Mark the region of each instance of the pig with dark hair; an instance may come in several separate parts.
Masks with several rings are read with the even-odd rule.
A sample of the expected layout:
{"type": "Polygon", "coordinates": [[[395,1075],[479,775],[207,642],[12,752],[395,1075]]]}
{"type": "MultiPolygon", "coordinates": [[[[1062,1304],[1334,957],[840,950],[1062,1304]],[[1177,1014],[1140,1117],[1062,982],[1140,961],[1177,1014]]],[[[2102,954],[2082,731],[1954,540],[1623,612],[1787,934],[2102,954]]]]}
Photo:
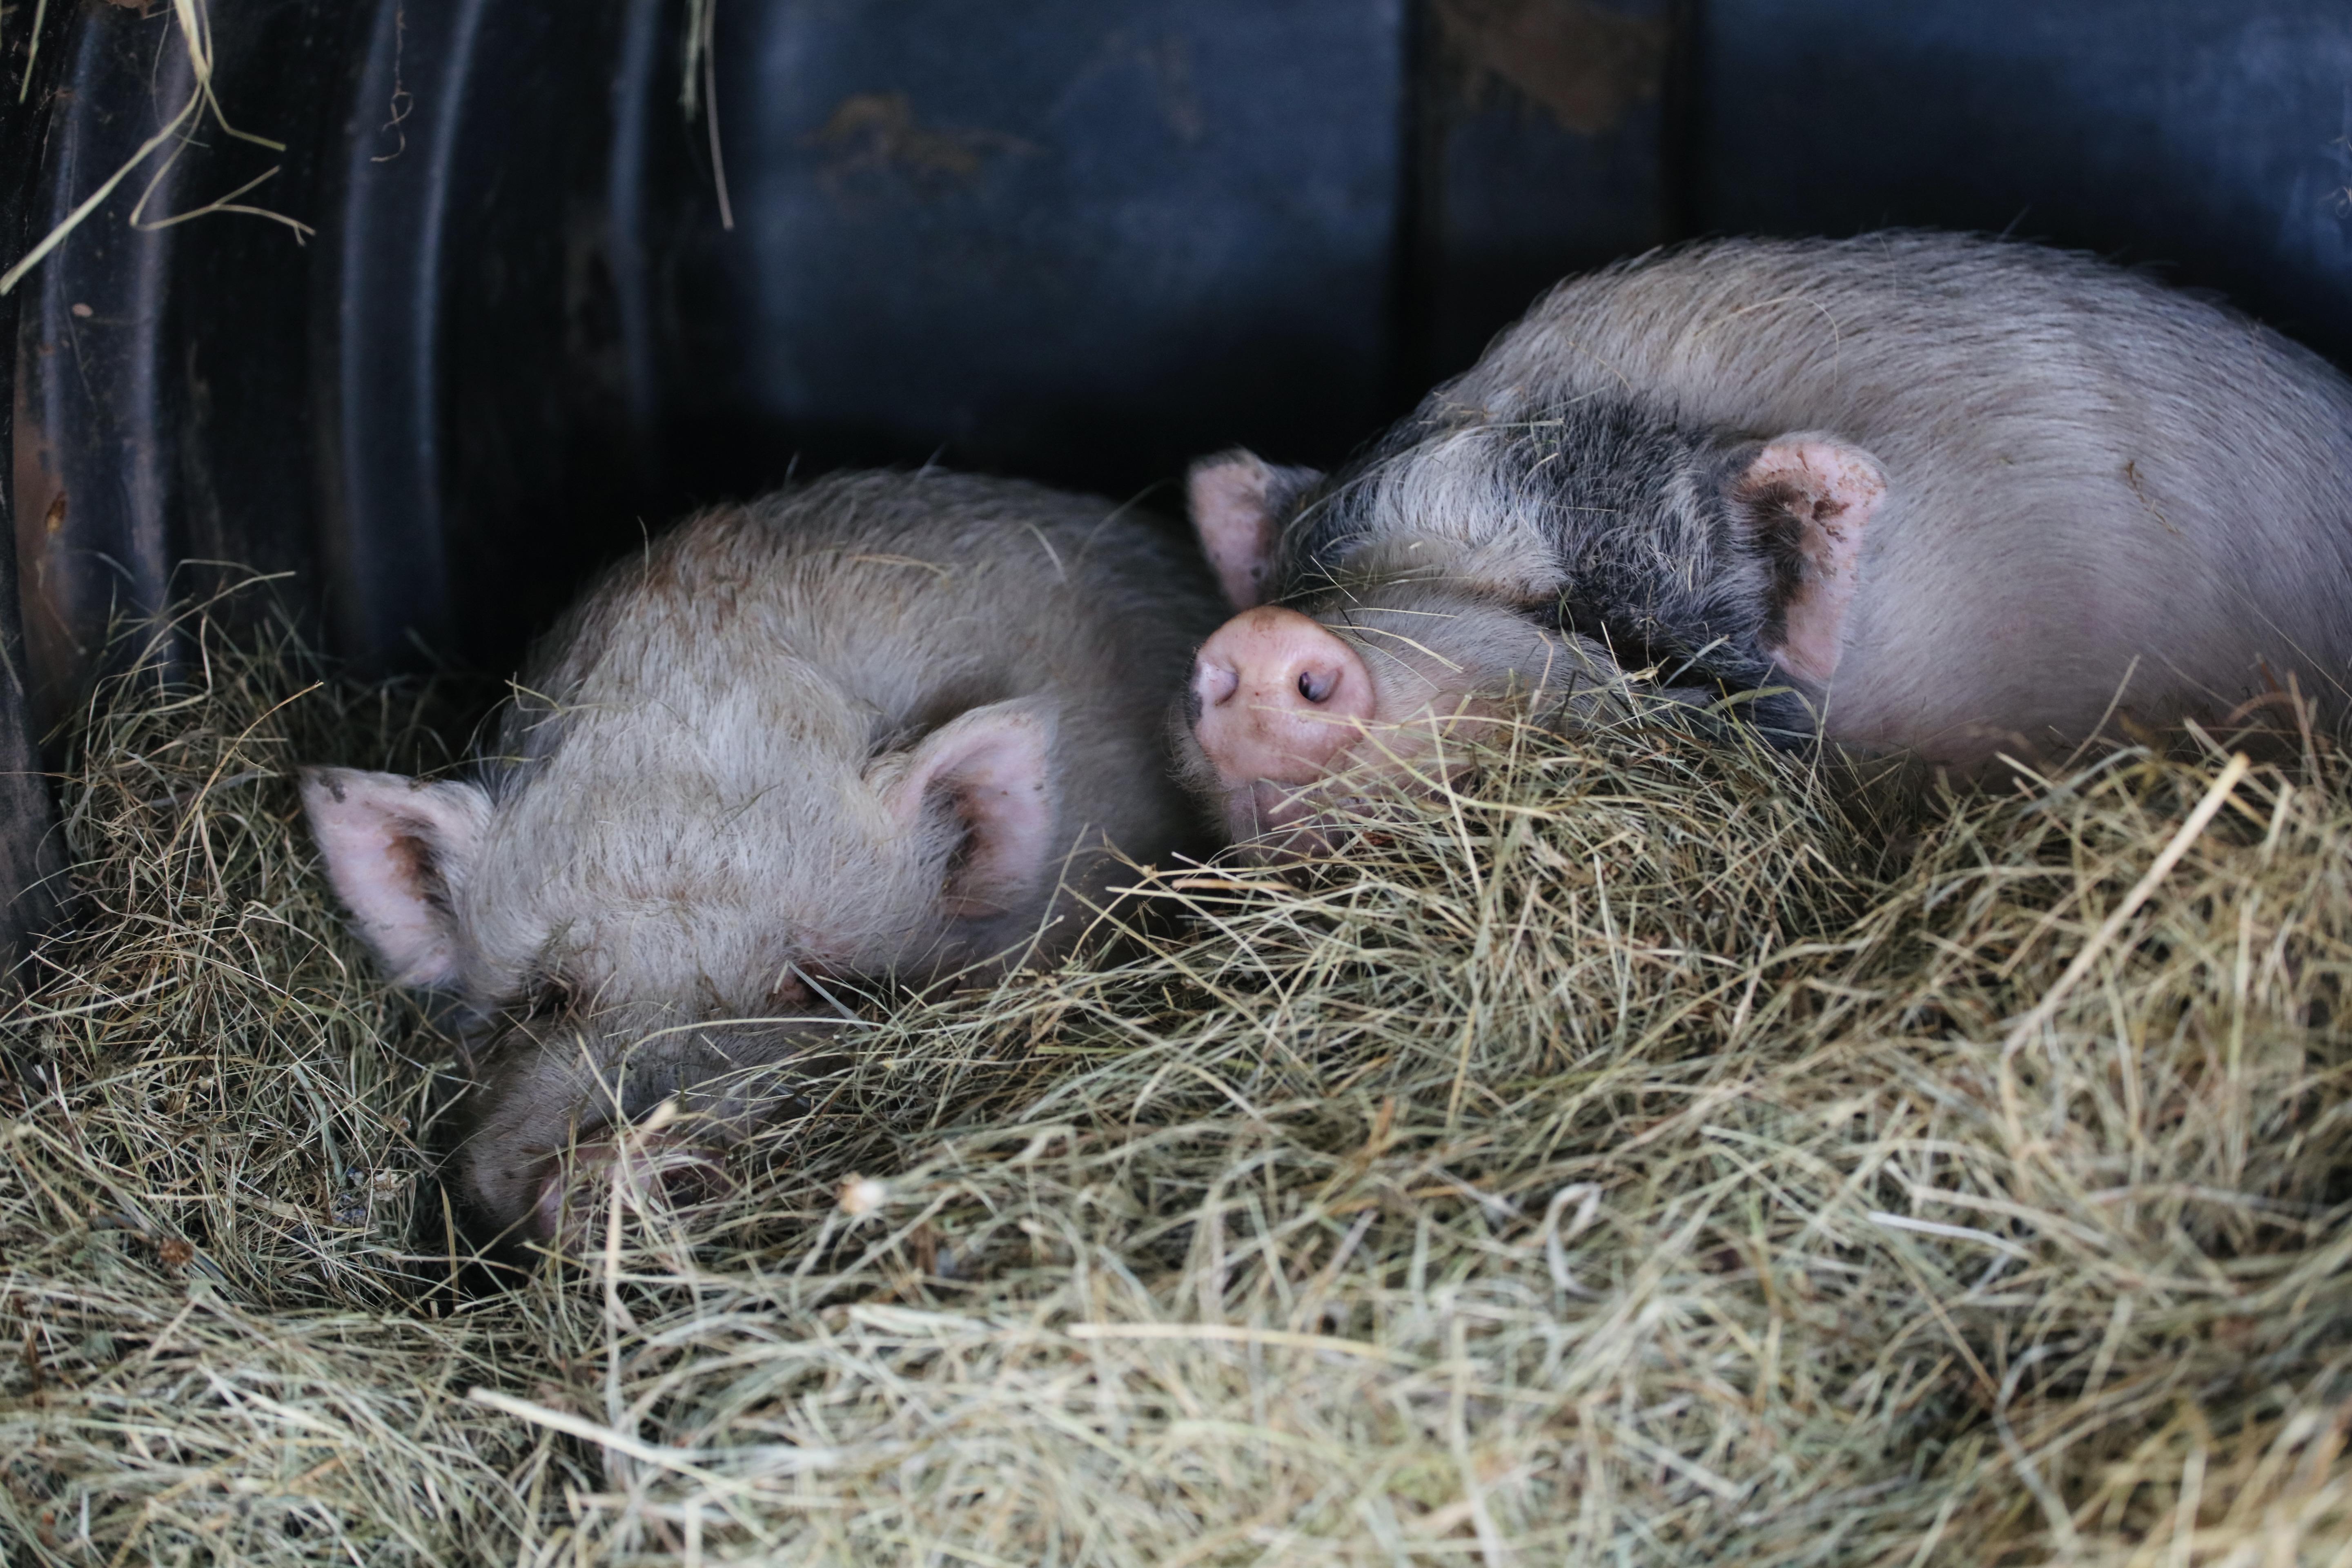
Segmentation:
{"type": "Polygon", "coordinates": [[[1328,477],[1234,452],[1195,465],[1189,487],[1193,522],[1237,615],[1200,650],[1179,727],[1190,777],[1239,838],[1314,814],[1311,785],[1409,737],[1515,713],[1552,716],[1635,670],[1752,694],[1738,709],[1777,740],[1904,752],[1963,772],[2090,739],[2114,711],[2153,724],[2228,717],[2294,683],[2331,708],[2352,648],[2352,384],[2320,358],[2228,310],[2084,256],[1978,237],[1898,231],[1843,241],[1723,240],[1656,253],[1566,282],[1354,462],[1328,477]]]}
{"type": "Polygon", "coordinates": [[[545,641],[475,776],[430,782],[331,766],[305,770],[301,793],[330,876],[355,926],[394,980],[452,996],[471,1023],[455,1184],[495,1225],[557,1236],[583,1170],[644,1157],[691,1177],[781,1102],[736,1089],[742,1069],[839,1047],[827,981],[984,978],[1011,963],[1065,952],[1118,878],[1118,855],[1151,860],[1186,844],[1195,815],[1171,776],[1158,714],[1222,607],[1191,550],[1108,503],[1020,483],[927,472],[833,477],[689,521],[609,574],[545,641]],[[621,1142],[615,1129],[667,1100],[667,1126],[621,1142]]]}

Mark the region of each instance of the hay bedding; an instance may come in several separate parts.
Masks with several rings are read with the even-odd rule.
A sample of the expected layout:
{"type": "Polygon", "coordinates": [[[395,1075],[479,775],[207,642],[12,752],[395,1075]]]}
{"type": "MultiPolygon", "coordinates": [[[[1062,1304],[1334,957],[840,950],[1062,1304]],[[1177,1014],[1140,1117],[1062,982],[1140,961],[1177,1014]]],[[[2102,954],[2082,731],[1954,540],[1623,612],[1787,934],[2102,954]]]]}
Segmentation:
{"type": "Polygon", "coordinates": [[[92,710],[65,795],[89,902],[8,1027],[0,1224],[0,1526],[19,1562],[1249,1563],[2339,1563],[2351,1557],[2347,1043],[2352,796],[2332,750],[2286,770],[2129,754],[1997,798],[1929,802],[1898,832],[1789,762],[1636,724],[1571,742],[1524,737],[1460,796],[1384,813],[1338,865],[1302,887],[1232,866],[1150,883],[1188,921],[1139,951],[878,1019],[861,1060],[741,1162],[733,1198],[682,1215],[614,1205],[584,1259],[497,1291],[458,1278],[421,1145],[442,1038],[370,974],[323,898],[285,771],[305,757],[436,766],[432,693],[310,683],[299,654],[214,648],[184,684],[134,678],[92,710]]]}

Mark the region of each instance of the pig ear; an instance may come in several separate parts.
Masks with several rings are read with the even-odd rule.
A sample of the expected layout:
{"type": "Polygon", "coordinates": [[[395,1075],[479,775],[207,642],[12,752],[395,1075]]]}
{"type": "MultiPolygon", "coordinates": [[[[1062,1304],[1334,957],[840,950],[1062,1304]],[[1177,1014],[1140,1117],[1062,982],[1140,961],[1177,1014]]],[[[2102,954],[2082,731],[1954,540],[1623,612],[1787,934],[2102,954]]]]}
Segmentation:
{"type": "Polygon", "coordinates": [[[1764,446],[1731,485],[1733,498],[1774,567],[1773,612],[1763,637],[1766,651],[1792,676],[1825,685],[1833,675],[1843,650],[1845,617],[1858,582],[1858,565],[1864,532],[1886,496],[1886,481],[1878,462],[1864,450],[1823,437],[1789,437],[1764,446]]]}
{"type": "Polygon", "coordinates": [[[317,766],[301,772],[301,795],[332,885],[352,914],[353,924],[399,984],[425,987],[451,985],[461,973],[464,943],[446,895],[471,866],[490,813],[489,798],[478,786],[463,782],[425,783],[396,774],[317,766]]]}
{"type": "Polygon", "coordinates": [[[886,805],[908,832],[918,830],[933,811],[943,811],[958,824],[965,837],[951,858],[942,900],[955,918],[985,918],[1009,911],[1039,887],[1050,867],[1057,805],[1049,760],[1054,727],[1051,710],[1034,700],[1013,700],[971,710],[931,733],[911,751],[886,760],[887,772],[879,782],[886,805]]]}
{"type": "Polygon", "coordinates": [[[1236,449],[1193,463],[1188,476],[1188,500],[1192,520],[1201,543],[1234,609],[1249,609],[1264,602],[1281,518],[1290,503],[1322,477],[1316,469],[1271,466],[1245,449],[1236,449]]]}

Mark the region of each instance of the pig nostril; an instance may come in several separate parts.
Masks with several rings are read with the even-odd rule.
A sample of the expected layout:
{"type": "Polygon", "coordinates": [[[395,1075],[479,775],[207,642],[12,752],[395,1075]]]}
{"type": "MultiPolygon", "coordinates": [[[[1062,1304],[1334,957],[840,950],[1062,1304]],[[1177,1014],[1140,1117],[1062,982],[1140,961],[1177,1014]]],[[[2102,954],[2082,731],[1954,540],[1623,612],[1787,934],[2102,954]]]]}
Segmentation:
{"type": "Polygon", "coordinates": [[[1204,707],[1219,707],[1232,697],[1239,685],[1239,672],[1203,659],[1197,668],[1194,685],[1196,692],[1204,707]]]}
{"type": "Polygon", "coordinates": [[[1297,687],[1299,693],[1308,703],[1319,705],[1327,700],[1337,682],[1335,673],[1309,668],[1301,672],[1297,679],[1297,687]]]}

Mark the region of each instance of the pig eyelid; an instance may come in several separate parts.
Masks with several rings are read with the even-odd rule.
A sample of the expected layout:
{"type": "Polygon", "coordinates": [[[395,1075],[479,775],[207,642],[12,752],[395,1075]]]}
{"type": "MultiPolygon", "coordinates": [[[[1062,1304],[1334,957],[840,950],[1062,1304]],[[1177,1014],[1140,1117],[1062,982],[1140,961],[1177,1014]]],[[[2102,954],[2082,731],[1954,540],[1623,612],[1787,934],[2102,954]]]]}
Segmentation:
{"type": "Polygon", "coordinates": [[[1574,631],[1575,616],[1560,595],[1551,595],[1541,598],[1514,601],[1508,605],[1512,613],[1550,634],[1559,635],[1574,631]]]}
{"type": "Polygon", "coordinates": [[[572,1010],[576,999],[576,989],[569,980],[559,974],[544,974],[532,977],[522,990],[520,1005],[509,1010],[526,1019],[543,1018],[572,1010]]]}

